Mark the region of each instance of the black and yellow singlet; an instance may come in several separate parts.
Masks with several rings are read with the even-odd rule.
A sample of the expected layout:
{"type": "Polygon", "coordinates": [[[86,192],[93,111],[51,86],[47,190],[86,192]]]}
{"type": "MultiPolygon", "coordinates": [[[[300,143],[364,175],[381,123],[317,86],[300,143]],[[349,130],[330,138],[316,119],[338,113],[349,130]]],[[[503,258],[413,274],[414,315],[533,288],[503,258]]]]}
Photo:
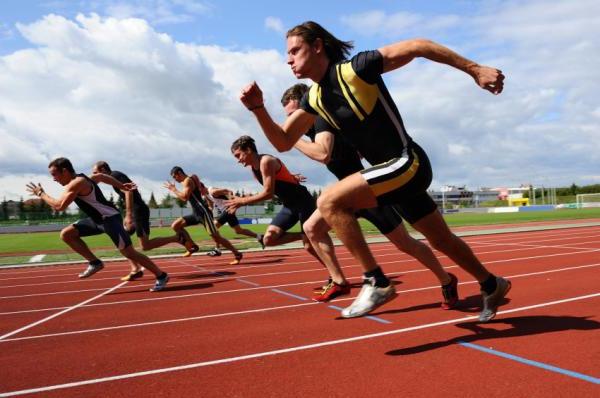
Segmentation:
{"type": "Polygon", "coordinates": [[[383,70],[383,59],[380,51],[374,50],[359,53],[350,59],[329,65],[327,72],[320,82],[313,84],[301,101],[301,108],[310,113],[319,115],[335,130],[339,131],[360,153],[370,164],[375,165],[402,156],[405,149],[411,148],[412,140],[406,131],[399,113],[381,77],[383,70]]]}

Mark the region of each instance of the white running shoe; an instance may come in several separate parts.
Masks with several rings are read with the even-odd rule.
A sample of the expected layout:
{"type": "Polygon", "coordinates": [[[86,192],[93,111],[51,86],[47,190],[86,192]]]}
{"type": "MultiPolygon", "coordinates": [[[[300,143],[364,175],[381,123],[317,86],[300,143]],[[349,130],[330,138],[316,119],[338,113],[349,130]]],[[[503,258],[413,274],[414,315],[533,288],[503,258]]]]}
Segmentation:
{"type": "Polygon", "coordinates": [[[148,289],[152,292],[157,292],[163,290],[166,286],[170,278],[169,275],[165,273],[164,277],[160,279],[157,278],[155,284],[152,288],[148,289]]]}
{"type": "Polygon", "coordinates": [[[355,300],[350,306],[342,310],[341,315],[344,318],[351,318],[363,316],[396,297],[397,295],[395,288],[390,282],[389,286],[384,288],[375,286],[375,279],[373,278],[364,279],[362,288],[355,300]]]}
{"type": "Polygon", "coordinates": [[[95,266],[91,264],[89,264],[85,271],[79,274],[79,278],[87,278],[91,276],[104,268],[104,264],[101,262],[100,264],[95,266]]]}
{"type": "Polygon", "coordinates": [[[497,286],[495,291],[491,294],[487,294],[484,290],[481,291],[483,298],[483,307],[482,311],[479,316],[479,322],[488,322],[493,319],[496,315],[497,309],[500,304],[511,288],[511,282],[501,277],[496,277],[497,286]]]}

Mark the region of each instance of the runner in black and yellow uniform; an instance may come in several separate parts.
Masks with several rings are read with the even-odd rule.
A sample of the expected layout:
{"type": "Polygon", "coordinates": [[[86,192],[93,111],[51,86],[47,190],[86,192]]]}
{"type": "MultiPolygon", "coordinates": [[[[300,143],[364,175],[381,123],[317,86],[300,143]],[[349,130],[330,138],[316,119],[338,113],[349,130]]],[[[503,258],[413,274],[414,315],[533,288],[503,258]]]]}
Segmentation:
{"type": "MultiPolygon", "coordinates": [[[[200,189],[202,184],[196,174],[188,176],[180,166],[174,166],[171,171],[171,175],[175,180],[183,185],[183,191],[177,190],[175,184],[170,182],[165,183],[165,187],[181,200],[189,202],[192,208],[193,214],[182,217],[173,222],[172,227],[177,234],[181,233],[189,235],[184,227],[200,224],[204,226],[206,230],[217,245],[221,245],[230,250],[234,255],[234,259],[229,265],[235,265],[239,264],[243,256],[228,240],[220,235],[214,224],[212,214],[202,196],[200,189]]],[[[187,256],[193,254],[188,250],[187,256]]]]}
{"type": "MultiPolygon", "coordinates": [[[[226,202],[229,211],[233,212],[241,206],[259,202],[270,199],[276,195],[283,204],[283,208],[274,218],[263,236],[264,246],[275,246],[303,239],[305,249],[314,256],[321,261],[308,240],[304,238],[303,233],[293,233],[288,231],[299,221],[301,227],[316,209],[316,202],[305,186],[301,185],[295,176],[291,174],[281,160],[271,155],[258,153],[254,140],[248,136],[243,136],[234,141],[231,147],[232,155],[245,167],[250,166],[254,176],[263,187],[263,192],[247,197],[236,197],[226,202]]],[[[333,249],[333,244],[330,238],[326,243],[333,249]]]]}
{"type": "Polygon", "coordinates": [[[355,210],[385,204],[397,204],[402,207],[402,216],[427,238],[433,247],[443,252],[480,282],[484,303],[479,321],[487,322],[495,316],[497,308],[510,288],[510,282],[489,272],[480,262],[465,242],[451,232],[426,191],[431,181],[431,166],[425,153],[407,134],[400,115],[380,75],[401,67],[417,57],[422,57],[452,66],[471,75],[479,86],[495,94],[502,92],[504,76],[497,69],[479,65],[434,42],[422,39],[402,41],[373,51],[362,52],[348,60],[346,58],[353,46],[336,38],[317,23],[309,21],[292,28],[287,34],[287,62],[297,78],[308,78],[315,82],[302,102],[302,109],[292,114],[281,126],[275,123],[265,109],[261,92],[257,84],[253,83],[243,89],[240,99],[249,110],[253,111],[267,137],[279,151],[289,150],[320,114],[335,131],[343,135],[372,166],[359,173],[350,175],[323,192],[318,203],[319,210],[345,245],[361,264],[365,273],[365,284],[353,304],[341,312],[343,317],[362,316],[395,296],[394,289],[373,258],[354,216],[355,210]]]}
{"type": "MultiPolygon", "coordinates": [[[[458,301],[457,278],[453,275],[446,272],[429,247],[418,240],[411,237],[404,226],[400,214],[402,210],[399,205],[387,205],[374,208],[357,210],[356,216],[366,218],[399,249],[416,258],[436,275],[442,286],[442,292],[444,299],[442,309],[452,309],[458,301]]],[[[340,180],[354,173],[362,171],[364,167],[357,151],[341,134],[335,134],[329,131],[330,127],[320,116],[313,126],[305,135],[312,141],[300,140],[295,144],[296,148],[309,157],[325,164],[328,170],[340,180]]],[[[339,269],[339,273],[330,276],[329,282],[313,298],[318,301],[327,301],[349,291],[348,285],[334,253],[318,253],[323,260],[332,262],[332,267],[339,269]]],[[[308,86],[301,83],[289,88],[283,95],[281,101],[287,116],[299,109],[301,100],[308,91],[308,86]]],[[[306,223],[305,231],[314,247],[319,247],[318,241],[322,233],[330,229],[321,214],[317,210],[306,223]]]]}

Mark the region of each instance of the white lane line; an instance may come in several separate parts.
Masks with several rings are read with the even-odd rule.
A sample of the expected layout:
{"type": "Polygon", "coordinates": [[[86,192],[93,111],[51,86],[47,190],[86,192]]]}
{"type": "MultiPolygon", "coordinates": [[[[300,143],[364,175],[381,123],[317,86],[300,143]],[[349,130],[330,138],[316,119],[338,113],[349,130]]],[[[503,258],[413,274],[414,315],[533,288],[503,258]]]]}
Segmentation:
{"type": "Polygon", "coordinates": [[[1,336],[0,337],[0,342],[6,338],[36,326],[59,316],[66,313],[78,308],[107,294],[117,289],[128,282],[123,282],[107,290],[100,294],[82,302],[73,306],[67,308],[59,312],[54,314],[35,322],[1,336]]]}
{"type": "MultiPolygon", "coordinates": [[[[465,240],[469,239],[470,245],[475,244],[493,245],[495,243],[500,244],[508,240],[523,240],[527,242],[531,242],[532,238],[551,237],[557,236],[560,240],[578,238],[594,237],[599,235],[589,235],[591,231],[587,233],[578,232],[584,236],[578,237],[574,236],[575,232],[570,232],[569,237],[565,237],[564,233],[554,234],[542,233],[545,231],[538,231],[541,233],[534,236],[530,232],[524,240],[522,236],[504,236],[491,240],[487,237],[465,237],[465,240]],[[477,238],[482,239],[488,239],[483,241],[476,240],[477,238]]],[[[62,273],[62,267],[57,265],[52,265],[57,268],[53,270],[46,269],[42,270],[31,270],[16,272],[3,272],[2,275],[23,275],[39,273],[47,273],[43,275],[26,277],[0,278],[0,281],[15,279],[44,278],[52,276],[68,276],[72,273],[62,273]]],[[[389,242],[378,242],[372,244],[378,246],[371,249],[374,253],[380,251],[394,251],[397,256],[397,248],[389,242]]],[[[165,265],[162,267],[166,269],[183,267],[183,265],[174,265],[177,264],[183,264],[178,258],[167,258],[161,259],[163,264],[174,264],[172,265],[165,265]]],[[[193,265],[188,262],[201,262],[197,265],[215,265],[214,262],[207,262],[201,257],[193,257],[187,261],[185,266],[193,265]]],[[[270,265],[270,263],[250,266],[245,265],[244,268],[255,268],[281,266],[281,264],[270,265]]],[[[340,259],[351,259],[351,257],[340,257],[340,259]]],[[[110,270],[105,270],[104,274],[110,273],[110,270]]],[[[233,267],[230,269],[236,269],[241,267],[233,267]]],[[[259,257],[252,257],[253,260],[259,257]]],[[[113,273],[120,273],[118,270],[113,273]]],[[[558,239],[549,239],[553,241],[558,239]]],[[[115,261],[118,263],[123,261],[115,261]]]]}
{"type": "MultiPolygon", "coordinates": [[[[161,295],[161,297],[142,299],[131,300],[116,302],[91,305],[109,305],[127,303],[132,303],[159,300],[167,300],[199,296],[228,293],[234,293],[261,289],[282,287],[297,286],[323,282],[320,280],[314,280],[316,281],[299,282],[284,284],[266,286],[262,286],[246,289],[233,289],[222,291],[184,294],[173,296],[167,296],[161,295]]],[[[23,295],[9,296],[0,296],[0,299],[13,299],[29,297],[57,295],[103,290],[101,289],[88,289],[86,290],[78,290],[47,293],[40,293],[23,295]]],[[[566,253],[549,255],[518,258],[503,260],[489,261],[485,264],[501,262],[517,261],[549,257],[568,255],[576,253],[566,253]]],[[[427,272],[428,269],[423,268],[416,270],[408,270],[389,273],[387,275],[399,275],[413,273],[427,272]]],[[[448,270],[458,268],[456,265],[443,267],[448,270]]],[[[206,279],[206,283],[224,279],[206,279]]],[[[279,275],[279,273],[271,273],[267,275],[279,275]]],[[[131,287],[134,288],[139,288],[139,284],[131,287]]],[[[592,264],[584,266],[594,266],[598,264],[592,264]]],[[[352,266],[345,266],[341,268],[354,267],[352,266]]],[[[357,279],[360,277],[348,278],[351,279],[357,279]]],[[[249,275],[243,277],[246,278],[251,276],[249,275]]],[[[170,283],[170,286],[177,283],[170,283]]],[[[187,281],[179,283],[189,283],[187,281]]],[[[260,274],[254,276],[265,275],[260,274]]]]}
{"type": "MultiPolygon", "coordinates": [[[[169,263],[173,263],[173,265],[162,268],[176,268],[194,266],[213,266],[215,262],[207,263],[200,258],[193,258],[187,262],[176,259],[168,259],[169,263]],[[200,261],[200,264],[192,264],[194,260],[200,261]]],[[[393,251],[387,254],[379,254],[378,257],[393,256],[398,256],[398,249],[389,242],[377,243],[379,247],[371,249],[372,253],[393,251]]],[[[0,281],[30,279],[43,278],[47,278],[51,276],[67,276],[72,274],[61,273],[59,274],[48,274],[37,276],[22,277],[0,278],[0,281]]],[[[498,239],[494,240],[480,241],[472,241],[472,243],[485,245],[482,247],[497,246],[506,244],[515,245],[519,243],[504,243],[503,240],[498,239]]],[[[228,267],[227,270],[259,268],[276,267],[281,267],[282,264],[261,264],[249,266],[247,265],[236,267],[228,267]]],[[[522,243],[523,246],[527,246],[532,249],[553,247],[560,248],[569,248],[564,246],[551,246],[531,244],[531,239],[525,239],[529,244],[522,243]]],[[[77,283],[86,282],[90,280],[77,280],[73,281],[66,281],[48,282],[44,284],[67,283],[77,283]]],[[[318,262],[309,256],[309,261],[290,263],[285,265],[292,265],[314,263],[318,262]]],[[[44,285],[43,284],[35,284],[4,286],[0,287],[1,288],[33,286],[44,285]]],[[[557,239],[537,240],[538,242],[562,240],[565,240],[564,234],[560,234],[561,238],[557,239]]],[[[103,275],[113,274],[120,274],[120,271],[113,271],[109,270],[104,270],[103,275]]],[[[571,249],[580,250],[599,250],[592,248],[586,248],[574,247],[571,249]]],[[[352,256],[344,257],[341,255],[338,260],[352,260],[352,256]]],[[[500,251],[491,251],[489,252],[478,252],[477,255],[496,253],[500,251]]],[[[96,278],[94,280],[111,280],[114,278],[96,278]]],[[[402,261],[415,261],[412,257],[408,257],[402,261]]],[[[25,274],[25,272],[17,273],[4,273],[1,275],[17,274],[25,274]]],[[[27,272],[30,273],[45,272],[38,270],[27,272]]],[[[170,273],[170,275],[186,274],[182,272],[180,273],[170,273]]],[[[441,255],[436,258],[444,258],[447,256],[441,255]]],[[[520,249],[513,249],[510,251],[520,251],[520,249]]],[[[600,235],[587,236],[586,237],[595,237],[600,235]]],[[[471,244],[471,248],[476,248],[471,244]]],[[[505,252],[505,249],[500,252],[505,252]]],[[[590,242],[596,242],[596,240],[590,242]]]]}
{"type": "MultiPolygon", "coordinates": [[[[316,343],[245,355],[195,363],[131,373],[86,380],[16,391],[1,393],[0,397],[9,397],[69,388],[120,380],[198,368],[210,366],[278,355],[336,345],[393,335],[440,326],[478,319],[478,316],[467,316],[449,320],[391,330],[341,339],[323,341],[316,343]]],[[[518,312],[555,305],[598,297],[600,293],[592,294],[526,306],[498,312],[499,315],[518,312]]]]}
{"type": "MultiPolygon", "coordinates": [[[[483,260],[484,265],[494,263],[516,261],[561,256],[592,253],[600,251],[600,248],[596,249],[589,249],[577,248],[576,251],[534,256],[517,257],[513,258],[488,261],[483,260]]],[[[301,269],[299,270],[270,272],[266,273],[244,275],[245,278],[265,276],[292,274],[306,272],[319,272],[323,271],[323,266],[318,267],[301,269]]],[[[0,286],[1,289],[20,287],[34,287],[46,285],[81,283],[80,279],[73,281],[61,281],[14,285],[8,286],[0,286]]],[[[541,246],[532,246],[534,247],[495,250],[475,253],[479,257],[485,254],[505,253],[509,252],[533,250],[547,247],[541,246]]],[[[378,261],[379,265],[407,263],[418,263],[416,259],[411,257],[406,259],[387,261],[378,261]]],[[[207,269],[205,271],[215,274],[221,272],[230,272],[236,268],[226,268],[213,270],[207,269]]],[[[87,282],[110,280],[114,280],[114,278],[97,278],[93,279],[86,279],[87,282]]],[[[178,282],[172,281],[169,286],[180,284],[189,284],[189,280],[178,282]]],[[[316,259],[311,261],[293,263],[297,265],[312,263],[319,264],[316,259]]],[[[395,253],[378,255],[377,258],[389,256],[398,256],[397,250],[395,253]]],[[[180,273],[172,273],[169,275],[190,275],[194,273],[182,272],[180,273]]],[[[358,268],[358,265],[348,265],[341,268],[358,268]]],[[[2,296],[0,299],[9,298],[16,298],[21,296],[2,296]]],[[[447,258],[447,256],[435,256],[439,259],[447,258]]],[[[341,260],[353,260],[349,257],[347,258],[338,258],[341,260]]],[[[238,279],[235,277],[229,277],[225,279],[232,280],[238,279]]],[[[191,264],[187,266],[193,266],[197,268],[202,268],[199,266],[191,264]]],[[[485,247],[495,246],[495,244],[490,243],[485,247]]],[[[40,293],[40,295],[47,294],[56,294],[57,292],[52,293],[40,293]]],[[[128,288],[134,289],[138,287],[134,285],[128,288]]],[[[252,265],[245,268],[246,269],[252,268],[252,265]]],[[[72,293],[77,291],[68,291],[72,293]]]]}
{"type": "MultiPolygon", "coordinates": [[[[128,324],[112,326],[100,328],[77,330],[50,334],[19,337],[0,341],[0,344],[15,341],[37,339],[62,336],[68,335],[81,334],[103,331],[124,329],[174,323],[192,321],[204,319],[224,317],[288,309],[312,305],[318,305],[323,303],[312,302],[289,305],[237,311],[233,312],[202,315],[191,317],[170,319],[161,321],[154,321],[135,324],[128,324]]],[[[530,273],[507,276],[511,280],[530,276],[534,276],[600,266],[600,263],[587,265],[530,273]]],[[[397,291],[398,294],[404,294],[429,290],[439,289],[439,285],[400,290],[397,291]]],[[[338,303],[344,301],[354,300],[356,297],[348,297],[334,299],[330,303],[338,303]]],[[[118,302],[116,303],[105,303],[91,304],[85,307],[110,305],[115,304],[122,304],[118,302]]],[[[477,281],[468,281],[464,282],[459,282],[459,285],[464,285],[475,284],[477,281]]],[[[267,286],[262,288],[268,288],[273,286],[267,286]]]]}

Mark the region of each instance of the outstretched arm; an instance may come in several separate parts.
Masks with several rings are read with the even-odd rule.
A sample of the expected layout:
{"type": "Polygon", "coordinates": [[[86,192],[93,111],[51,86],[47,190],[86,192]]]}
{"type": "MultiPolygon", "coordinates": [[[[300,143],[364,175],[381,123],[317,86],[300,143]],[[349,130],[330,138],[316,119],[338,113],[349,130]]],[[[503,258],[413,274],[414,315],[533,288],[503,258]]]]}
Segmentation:
{"type": "Polygon", "coordinates": [[[263,183],[263,190],[258,194],[246,197],[235,197],[225,202],[228,212],[233,213],[240,207],[270,199],[274,196],[275,186],[275,176],[278,170],[279,165],[277,160],[270,156],[263,156],[261,160],[260,167],[263,183]]]}
{"type": "Polygon", "coordinates": [[[247,109],[253,112],[266,137],[279,152],[289,151],[298,140],[310,127],[313,124],[316,117],[300,109],[292,113],[281,126],[274,122],[270,115],[264,106],[264,101],[261,90],[255,81],[242,90],[240,99],[247,109]]]}
{"type": "Polygon", "coordinates": [[[102,173],[95,173],[90,176],[90,179],[97,183],[101,182],[112,186],[120,190],[125,192],[137,189],[137,187],[134,182],[127,183],[123,183],[118,180],[110,175],[102,173]]]}
{"type": "Polygon", "coordinates": [[[188,201],[193,189],[193,185],[192,179],[189,177],[184,180],[182,184],[184,189],[180,192],[176,187],[174,183],[167,181],[164,185],[165,189],[166,188],[171,192],[179,199],[183,201],[188,201]]]}
{"type": "Polygon", "coordinates": [[[81,186],[83,179],[81,178],[77,178],[67,185],[65,190],[59,198],[54,198],[46,193],[40,183],[36,184],[32,182],[26,185],[26,189],[30,194],[38,197],[46,203],[56,211],[63,211],[74,201],[81,186]]]}
{"type": "Polygon", "coordinates": [[[212,195],[215,197],[221,196],[225,196],[228,197],[233,196],[233,192],[231,190],[224,188],[212,188],[210,191],[211,195],[212,195]]]}
{"type": "Polygon", "coordinates": [[[437,62],[446,64],[456,68],[472,76],[478,85],[482,88],[494,94],[502,93],[504,76],[501,71],[495,68],[480,65],[435,42],[424,39],[413,39],[395,43],[378,49],[383,57],[383,73],[388,72],[401,67],[411,62],[414,58],[421,57],[437,62]]]}

